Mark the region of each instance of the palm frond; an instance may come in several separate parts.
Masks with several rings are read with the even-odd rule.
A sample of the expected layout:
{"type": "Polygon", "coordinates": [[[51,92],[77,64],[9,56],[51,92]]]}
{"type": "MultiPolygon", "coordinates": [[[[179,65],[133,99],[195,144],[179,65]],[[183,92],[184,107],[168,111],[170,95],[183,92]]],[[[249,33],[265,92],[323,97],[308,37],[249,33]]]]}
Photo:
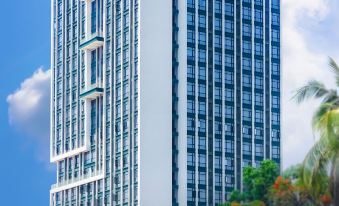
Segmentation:
{"type": "Polygon", "coordinates": [[[330,93],[332,93],[328,90],[327,90],[324,84],[316,80],[311,80],[304,86],[297,90],[295,94],[292,98],[293,99],[295,99],[297,103],[300,103],[308,99],[313,98],[323,98],[330,93]]]}
{"type": "Polygon", "coordinates": [[[324,188],[323,181],[322,181],[324,177],[327,177],[327,168],[331,159],[330,160],[330,155],[327,151],[328,144],[327,140],[324,138],[318,141],[312,148],[307,155],[303,163],[302,174],[302,180],[305,186],[314,191],[314,196],[317,196],[323,192],[326,188],[324,188]]]}
{"type": "Polygon", "coordinates": [[[335,75],[336,83],[338,87],[339,85],[339,67],[338,65],[333,58],[329,57],[329,65],[331,70],[335,75]]]}
{"type": "MultiPolygon", "coordinates": [[[[322,132],[327,132],[328,122],[329,116],[334,106],[333,103],[324,103],[322,104],[321,104],[314,114],[313,117],[312,121],[313,129],[321,133],[322,132]]],[[[324,133],[323,135],[325,135],[324,133]]]]}

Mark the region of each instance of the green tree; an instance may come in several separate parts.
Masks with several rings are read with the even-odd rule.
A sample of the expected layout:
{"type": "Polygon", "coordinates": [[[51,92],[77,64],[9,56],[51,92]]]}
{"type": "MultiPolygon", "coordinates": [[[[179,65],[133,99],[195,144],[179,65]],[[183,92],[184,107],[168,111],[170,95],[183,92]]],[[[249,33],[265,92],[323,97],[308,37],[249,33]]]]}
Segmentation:
{"type": "Polygon", "coordinates": [[[245,197],[250,201],[257,200],[261,200],[265,202],[266,203],[268,202],[267,197],[268,192],[270,188],[275,181],[279,174],[279,169],[277,165],[274,161],[270,160],[264,160],[259,168],[249,167],[245,168],[244,171],[243,175],[243,179],[245,190],[245,197]]]}
{"type": "MultiPolygon", "coordinates": [[[[316,98],[322,100],[320,105],[314,114],[312,124],[314,131],[320,137],[307,155],[303,163],[301,179],[306,187],[308,187],[316,198],[325,193],[327,185],[325,184],[328,172],[330,175],[330,183],[329,190],[333,198],[334,205],[339,205],[339,97],[336,89],[327,89],[324,84],[316,80],[312,80],[307,84],[299,89],[293,98],[299,103],[303,102],[311,98],[316,98]]],[[[339,67],[333,59],[330,58],[329,65],[334,75],[336,82],[338,88],[339,86],[339,67]]]]}
{"type": "Polygon", "coordinates": [[[297,181],[300,177],[302,173],[302,164],[296,164],[298,165],[294,165],[286,169],[282,174],[282,176],[286,179],[288,179],[292,181],[293,183],[293,181],[297,181]]]}

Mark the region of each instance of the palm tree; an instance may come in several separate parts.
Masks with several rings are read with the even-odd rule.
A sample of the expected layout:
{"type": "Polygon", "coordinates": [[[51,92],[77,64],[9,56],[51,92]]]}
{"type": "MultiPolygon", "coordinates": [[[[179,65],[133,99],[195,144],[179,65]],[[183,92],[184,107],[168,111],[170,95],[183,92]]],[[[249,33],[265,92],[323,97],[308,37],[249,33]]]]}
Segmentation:
{"type": "MultiPolygon", "coordinates": [[[[316,199],[327,190],[331,193],[334,205],[339,205],[339,97],[336,89],[327,89],[324,84],[316,80],[312,80],[298,90],[293,98],[299,103],[301,103],[311,98],[321,99],[321,104],[313,115],[312,124],[314,132],[320,137],[307,155],[303,163],[301,178],[305,186],[309,188],[312,191],[313,195],[316,199]],[[330,178],[330,183],[326,185],[328,174],[330,178]]],[[[334,60],[330,58],[329,63],[330,68],[335,77],[337,87],[339,87],[339,67],[334,60]]]]}

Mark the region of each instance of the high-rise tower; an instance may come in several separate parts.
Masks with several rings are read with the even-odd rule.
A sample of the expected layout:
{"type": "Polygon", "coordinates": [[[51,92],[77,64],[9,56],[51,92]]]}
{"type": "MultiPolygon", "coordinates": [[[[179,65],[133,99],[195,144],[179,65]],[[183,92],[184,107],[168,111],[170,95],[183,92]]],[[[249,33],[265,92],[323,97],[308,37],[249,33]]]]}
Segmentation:
{"type": "Polygon", "coordinates": [[[51,189],[51,206],[75,205],[107,206],[116,205],[166,206],[175,205],[185,206],[216,205],[227,200],[232,189],[242,189],[242,169],[249,165],[258,166],[263,159],[273,159],[280,165],[280,1],[278,0],[52,0],[52,60],[51,161],[57,165],[57,182],[51,189]]]}

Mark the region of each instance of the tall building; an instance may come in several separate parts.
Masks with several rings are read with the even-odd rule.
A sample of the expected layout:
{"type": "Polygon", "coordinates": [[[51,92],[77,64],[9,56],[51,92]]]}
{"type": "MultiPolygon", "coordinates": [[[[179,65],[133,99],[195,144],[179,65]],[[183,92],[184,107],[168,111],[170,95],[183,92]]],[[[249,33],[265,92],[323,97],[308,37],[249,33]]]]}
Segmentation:
{"type": "Polygon", "coordinates": [[[52,0],[52,69],[51,128],[51,161],[57,165],[57,179],[50,192],[50,206],[86,205],[97,206],[156,206],[213,206],[227,200],[231,191],[235,189],[242,190],[242,171],[247,165],[258,166],[263,159],[272,159],[280,165],[280,0],[52,0]]]}

